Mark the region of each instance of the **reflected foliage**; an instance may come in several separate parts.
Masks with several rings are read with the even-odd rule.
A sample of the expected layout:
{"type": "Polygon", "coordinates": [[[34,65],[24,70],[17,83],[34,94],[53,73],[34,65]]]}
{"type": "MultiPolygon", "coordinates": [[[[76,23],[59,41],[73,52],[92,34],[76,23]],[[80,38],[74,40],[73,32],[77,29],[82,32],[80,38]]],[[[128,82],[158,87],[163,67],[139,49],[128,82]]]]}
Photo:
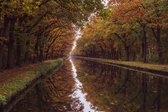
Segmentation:
{"type": "Polygon", "coordinates": [[[154,76],[133,71],[127,70],[109,65],[99,64],[95,62],[84,61],[78,60],[79,61],[75,61],[77,65],[78,72],[78,76],[81,81],[84,85],[84,89],[88,94],[87,98],[90,101],[95,105],[98,106],[99,110],[101,110],[109,112],[115,111],[116,112],[165,112],[168,110],[167,105],[168,107],[168,100],[167,93],[168,95],[168,90],[167,83],[168,85],[168,80],[154,76]]]}
{"type": "Polygon", "coordinates": [[[73,91],[72,90],[74,85],[74,81],[72,76],[71,74],[71,70],[70,63],[66,62],[66,65],[65,65],[55,74],[50,78],[43,82],[39,84],[30,91],[29,92],[18,104],[14,106],[13,110],[10,111],[13,112],[61,112],[72,111],[71,105],[72,99],[68,96],[71,95],[73,91]]]}

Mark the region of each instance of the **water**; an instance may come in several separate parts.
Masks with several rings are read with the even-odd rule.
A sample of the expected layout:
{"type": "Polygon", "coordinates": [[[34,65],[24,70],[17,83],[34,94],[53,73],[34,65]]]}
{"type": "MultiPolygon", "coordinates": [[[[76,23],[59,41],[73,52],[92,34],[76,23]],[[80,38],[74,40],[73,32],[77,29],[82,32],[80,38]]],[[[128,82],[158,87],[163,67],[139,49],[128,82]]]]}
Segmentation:
{"type": "Polygon", "coordinates": [[[86,95],[88,94],[83,91],[83,86],[82,84],[77,77],[77,71],[75,66],[71,58],[70,61],[70,62],[72,66],[72,74],[75,81],[75,85],[73,94],[70,96],[74,99],[77,99],[73,101],[71,105],[73,109],[73,110],[77,111],[82,110],[84,112],[95,112],[96,110],[96,109],[90,102],[86,100],[86,95]]]}
{"type": "Polygon", "coordinates": [[[109,112],[168,112],[168,81],[166,77],[151,76],[150,74],[146,74],[139,72],[128,70],[121,68],[116,67],[109,65],[102,64],[94,62],[74,59],[73,60],[71,59],[72,68],[74,79],[76,83],[76,90],[73,97],[78,99],[80,103],[78,103],[83,105],[83,107],[82,112],[90,112],[88,111],[94,112],[98,111],[98,112],[102,111],[109,112]],[[96,110],[91,107],[95,107],[96,105],[96,110]]]}
{"type": "Polygon", "coordinates": [[[11,112],[72,112],[168,112],[168,81],[167,77],[152,76],[152,75],[116,67],[109,65],[102,64],[94,62],[76,59],[69,59],[70,62],[66,62],[64,66],[60,71],[56,72],[51,79],[52,84],[49,79],[39,84],[28,93],[14,108],[11,112]]]}

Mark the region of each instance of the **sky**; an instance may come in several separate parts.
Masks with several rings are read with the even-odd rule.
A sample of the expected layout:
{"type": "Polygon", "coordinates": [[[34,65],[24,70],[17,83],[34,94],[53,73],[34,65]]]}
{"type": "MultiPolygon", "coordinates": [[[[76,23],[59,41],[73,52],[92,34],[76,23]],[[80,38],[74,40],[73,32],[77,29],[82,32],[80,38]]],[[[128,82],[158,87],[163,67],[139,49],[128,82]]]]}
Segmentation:
{"type": "Polygon", "coordinates": [[[109,0],[103,0],[103,2],[102,2],[106,8],[107,4],[108,5],[109,0]]]}
{"type": "MultiPolygon", "coordinates": [[[[77,45],[77,41],[81,36],[82,33],[80,28],[78,29],[74,28],[76,29],[75,34],[75,40],[74,40],[72,48],[70,54],[70,56],[75,49],[77,45]]],[[[89,23],[90,22],[92,17],[95,16],[96,12],[93,13],[89,16],[88,20],[85,24],[84,26],[86,26],[88,22],[89,23]]],[[[102,2],[106,8],[108,5],[109,0],[103,0],[102,2]]]]}

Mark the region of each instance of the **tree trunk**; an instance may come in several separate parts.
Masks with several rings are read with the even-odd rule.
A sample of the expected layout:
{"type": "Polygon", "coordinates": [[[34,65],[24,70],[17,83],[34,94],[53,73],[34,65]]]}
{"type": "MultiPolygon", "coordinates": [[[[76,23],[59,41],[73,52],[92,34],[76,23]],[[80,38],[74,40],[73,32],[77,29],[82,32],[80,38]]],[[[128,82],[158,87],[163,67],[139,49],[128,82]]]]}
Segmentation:
{"type": "Polygon", "coordinates": [[[147,59],[146,60],[147,50],[147,37],[146,33],[147,35],[146,31],[146,27],[147,26],[143,25],[143,31],[142,44],[142,58],[144,63],[146,63],[147,59]]]}
{"type": "Polygon", "coordinates": [[[157,44],[157,49],[159,61],[160,64],[163,63],[163,57],[162,46],[160,38],[160,31],[158,31],[157,34],[156,42],[157,44]]]}
{"type": "Polygon", "coordinates": [[[26,43],[26,51],[24,55],[24,63],[27,63],[29,56],[29,51],[30,41],[29,39],[26,43]]]}
{"type": "Polygon", "coordinates": [[[43,49],[41,47],[40,50],[39,61],[42,62],[43,60],[43,49]]]}
{"type": "Polygon", "coordinates": [[[40,39],[40,36],[37,36],[37,38],[35,46],[35,54],[33,63],[37,62],[35,61],[38,60],[39,56],[39,45],[40,41],[39,43],[40,39]]]}
{"type": "Polygon", "coordinates": [[[153,29],[152,29],[154,37],[155,37],[157,45],[158,59],[160,64],[163,63],[163,53],[162,48],[160,34],[161,36],[161,29],[158,25],[156,31],[153,29]]]}
{"type": "Polygon", "coordinates": [[[1,70],[3,66],[2,67],[3,59],[3,51],[4,47],[3,44],[0,43],[0,70],[1,70]]]}
{"type": "MultiPolygon", "coordinates": [[[[22,43],[21,39],[20,38],[22,37],[18,37],[17,40],[16,45],[17,43],[16,48],[17,57],[16,60],[17,58],[16,63],[17,66],[21,66],[22,62],[22,58],[21,60],[22,56],[21,58],[22,52],[22,47],[23,47],[21,43],[22,43]]],[[[19,27],[19,32],[22,33],[23,31],[23,22],[26,17],[27,16],[22,16],[18,19],[19,27]]]]}
{"type": "Polygon", "coordinates": [[[17,58],[16,57],[17,61],[16,59],[16,65],[20,67],[21,65],[21,48],[22,48],[20,39],[17,39],[17,44],[16,48],[17,58]]]}
{"type": "Polygon", "coordinates": [[[126,57],[126,61],[129,61],[130,57],[129,46],[125,46],[126,57]]]}
{"type": "Polygon", "coordinates": [[[7,68],[12,68],[13,66],[13,62],[14,58],[13,60],[14,56],[14,40],[15,42],[14,36],[14,32],[15,28],[16,18],[15,17],[11,17],[10,19],[10,23],[9,36],[8,49],[8,53],[7,64],[7,68]]]}
{"type": "MultiPolygon", "coordinates": [[[[4,22],[2,32],[1,31],[2,38],[7,38],[7,32],[9,24],[9,18],[6,16],[4,16],[4,22]]],[[[4,48],[5,46],[3,41],[1,44],[0,42],[0,69],[4,68],[3,67],[3,60],[4,52],[4,48]]]]}

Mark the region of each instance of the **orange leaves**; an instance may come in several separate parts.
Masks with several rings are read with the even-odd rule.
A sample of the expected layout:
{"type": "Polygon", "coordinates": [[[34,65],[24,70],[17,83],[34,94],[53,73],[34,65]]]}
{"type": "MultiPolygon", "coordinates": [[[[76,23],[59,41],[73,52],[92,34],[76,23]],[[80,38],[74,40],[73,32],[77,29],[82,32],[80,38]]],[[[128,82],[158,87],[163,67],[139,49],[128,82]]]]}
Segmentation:
{"type": "Polygon", "coordinates": [[[135,1],[131,1],[126,3],[121,4],[117,6],[116,7],[114,10],[114,14],[113,18],[114,20],[118,20],[126,22],[130,22],[139,20],[143,20],[147,11],[143,6],[143,4],[144,0],[133,0],[135,1]]]}

